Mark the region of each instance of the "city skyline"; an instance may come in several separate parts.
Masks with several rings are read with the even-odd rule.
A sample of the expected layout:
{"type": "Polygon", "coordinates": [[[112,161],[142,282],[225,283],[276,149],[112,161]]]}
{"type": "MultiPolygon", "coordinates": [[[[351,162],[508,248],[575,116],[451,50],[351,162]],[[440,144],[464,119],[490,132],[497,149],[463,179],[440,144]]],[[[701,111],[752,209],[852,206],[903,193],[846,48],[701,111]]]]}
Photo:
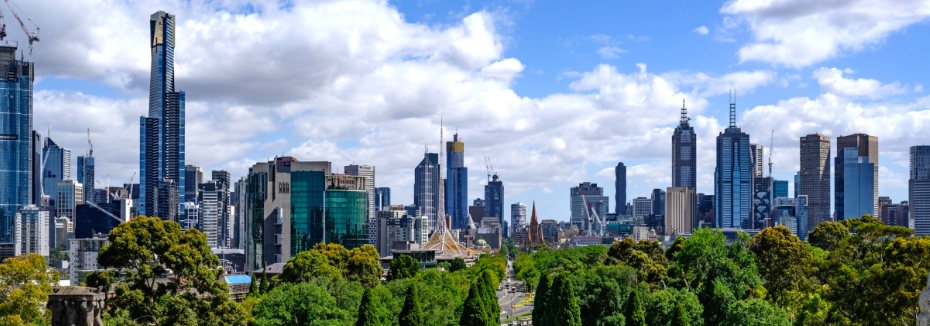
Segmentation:
{"type": "MultiPolygon", "coordinates": [[[[698,140],[697,192],[712,193],[713,137],[723,129],[728,89],[736,89],[740,126],[753,137],[750,141],[767,146],[771,130],[775,128],[775,180],[791,180],[798,167],[798,137],[817,132],[834,137],[862,132],[880,137],[879,194],[897,202],[907,197],[907,147],[920,144],[928,99],[923,93],[920,77],[880,70],[877,61],[893,61],[919,71],[928,64],[908,53],[925,53],[926,46],[907,41],[930,35],[920,13],[903,20],[875,11],[857,26],[867,32],[876,21],[891,21],[890,27],[846,39],[829,39],[826,53],[815,51],[794,61],[760,54],[760,46],[791,50],[807,45],[760,34],[751,23],[799,28],[815,17],[847,17],[849,9],[819,12],[814,7],[779,22],[767,15],[769,9],[736,1],[721,5],[682,4],[672,12],[694,11],[694,17],[653,32],[639,19],[630,24],[592,14],[594,8],[617,6],[647,18],[664,14],[659,3],[627,8],[620,4],[596,4],[572,9],[566,16],[594,15],[587,27],[568,26],[564,32],[544,35],[527,32],[553,11],[547,4],[453,8],[445,3],[419,6],[365,2],[311,4],[282,9],[256,1],[252,9],[166,2],[114,4],[112,21],[77,24],[61,3],[22,3],[23,11],[65,17],[62,21],[42,20],[43,42],[36,45],[36,130],[48,126],[57,141],[77,154],[86,151],[86,128],[94,133],[97,178],[109,174],[115,185],[129,180],[139,161],[132,139],[138,135],[138,117],[144,114],[148,66],[144,43],[148,29],[143,18],[160,9],[178,16],[179,46],[185,53],[177,58],[177,81],[198,98],[188,98],[188,162],[208,170],[228,170],[236,181],[251,165],[274,156],[292,155],[303,160],[331,160],[337,167],[354,162],[378,166],[378,185],[393,188],[395,203],[412,204],[413,170],[425,144],[438,153],[440,116],[470,141],[465,166],[481,170],[481,157],[490,156],[507,188],[507,203],[538,201],[541,219],[567,220],[569,212],[565,191],[578,182],[613,184],[613,168],[618,160],[627,163],[628,199],[647,195],[651,189],[671,186],[668,140],[677,121],[678,101],[686,98],[698,140]],[[314,17],[368,15],[387,31],[426,40],[422,45],[404,42],[402,37],[379,38],[369,26],[352,26],[348,29],[375,37],[372,42],[354,42],[336,30],[347,28],[333,19],[310,19],[314,17]],[[317,68],[335,64],[341,55],[352,69],[335,71],[332,76],[280,74],[270,80],[239,57],[280,58],[279,66],[265,67],[275,72],[308,64],[317,68]],[[237,39],[247,31],[273,36],[272,21],[287,31],[309,29],[292,48],[275,48],[275,38],[249,37],[250,47],[216,48],[223,36],[237,39]],[[701,47],[704,60],[682,61],[655,55],[664,47],[701,47]],[[115,37],[66,37],[67,26],[98,26],[115,37]],[[397,83],[412,88],[412,93],[387,87],[372,94],[386,100],[379,106],[363,95],[370,87],[397,83]],[[90,49],[103,49],[102,60],[86,60],[85,54],[61,49],[73,44],[90,49]],[[563,65],[530,53],[549,47],[563,65]],[[295,56],[307,51],[322,53],[312,63],[295,56]],[[314,96],[295,95],[294,85],[310,89],[314,96]],[[274,88],[277,99],[261,94],[264,87],[274,88]],[[254,77],[268,86],[256,86],[243,80],[254,77]],[[232,59],[207,62],[205,58],[228,56],[232,59]],[[445,76],[457,76],[463,83],[451,83],[445,76]],[[430,93],[445,94],[454,99],[438,99],[430,93]],[[358,114],[345,115],[345,108],[359,109],[358,114]],[[229,26],[230,35],[212,34],[229,26]],[[625,121],[624,128],[614,128],[616,121],[625,121]]],[[[467,198],[483,198],[484,173],[472,173],[467,198]]],[[[901,4],[885,4],[901,12],[922,12],[901,4]]]]}

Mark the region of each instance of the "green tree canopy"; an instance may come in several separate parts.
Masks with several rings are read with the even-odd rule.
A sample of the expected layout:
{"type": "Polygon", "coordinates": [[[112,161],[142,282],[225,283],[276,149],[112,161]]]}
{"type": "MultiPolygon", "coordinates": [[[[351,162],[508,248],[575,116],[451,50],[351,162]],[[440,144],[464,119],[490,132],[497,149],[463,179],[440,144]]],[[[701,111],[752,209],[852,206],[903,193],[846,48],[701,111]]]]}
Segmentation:
{"type": "Polygon", "coordinates": [[[484,283],[480,279],[474,281],[468,293],[468,296],[464,302],[463,310],[460,319],[459,325],[464,326],[484,326],[499,325],[499,318],[496,317],[492,320],[488,320],[488,305],[484,297],[482,288],[484,283]]]}
{"type": "Polygon", "coordinates": [[[288,261],[283,268],[282,273],[279,277],[282,281],[295,283],[306,282],[317,277],[328,277],[332,278],[339,277],[343,274],[330,263],[329,259],[320,250],[310,250],[299,253],[288,261]]]}
{"type": "Polygon", "coordinates": [[[336,300],[325,287],[311,283],[301,283],[295,284],[285,283],[266,294],[258,304],[252,310],[256,325],[310,325],[315,326],[342,325],[346,326],[354,325],[356,319],[354,310],[348,310],[338,304],[336,300]]]}
{"type": "Polygon", "coordinates": [[[461,270],[465,270],[467,266],[466,265],[465,261],[461,258],[457,257],[451,261],[451,265],[449,271],[451,272],[455,272],[461,270]]]}
{"type": "Polygon", "coordinates": [[[721,325],[724,326],[786,326],[790,325],[786,312],[780,308],[772,305],[766,301],[761,299],[737,300],[730,308],[729,306],[726,318],[721,325]]]}
{"type": "Polygon", "coordinates": [[[555,279],[549,292],[546,307],[551,310],[547,318],[548,322],[541,325],[573,326],[578,326],[582,325],[580,308],[571,282],[567,275],[560,273],[555,279]]]}
{"type": "Polygon", "coordinates": [[[354,326],[379,326],[383,324],[379,319],[375,312],[375,308],[372,299],[371,289],[367,287],[364,291],[358,310],[357,316],[357,320],[354,326]]]}
{"type": "Polygon", "coordinates": [[[550,308],[548,305],[550,300],[551,284],[548,273],[543,273],[540,277],[538,283],[536,293],[534,300],[534,305],[532,313],[532,321],[534,325],[544,325],[547,321],[551,312],[550,308]]]}
{"type": "Polygon", "coordinates": [[[0,265],[0,324],[12,324],[27,323],[40,325],[49,323],[51,317],[43,307],[59,278],[58,272],[48,269],[46,258],[36,254],[31,254],[27,256],[19,256],[5,259],[0,265]]]}
{"type": "Polygon", "coordinates": [[[402,254],[396,256],[391,260],[388,280],[394,280],[415,277],[420,270],[419,262],[410,255],[402,254]]]}
{"type": "Polygon", "coordinates": [[[399,326],[426,326],[425,322],[423,312],[419,304],[416,287],[412,284],[409,284],[404,301],[404,305],[399,316],[399,326]]]}
{"type": "Polygon", "coordinates": [[[826,221],[820,223],[811,230],[808,235],[808,242],[812,245],[828,251],[834,250],[842,239],[849,235],[849,230],[844,224],[839,222],[826,221]]]}
{"type": "Polygon", "coordinates": [[[812,254],[805,248],[805,244],[786,227],[781,225],[773,228],[767,228],[750,239],[749,248],[754,255],[756,265],[772,302],[780,306],[787,304],[786,296],[789,292],[798,290],[808,280],[806,276],[812,260],[812,254]]]}
{"type": "Polygon", "coordinates": [[[639,292],[634,288],[627,300],[625,316],[627,325],[634,326],[645,326],[646,324],[645,312],[642,301],[639,292]]]}

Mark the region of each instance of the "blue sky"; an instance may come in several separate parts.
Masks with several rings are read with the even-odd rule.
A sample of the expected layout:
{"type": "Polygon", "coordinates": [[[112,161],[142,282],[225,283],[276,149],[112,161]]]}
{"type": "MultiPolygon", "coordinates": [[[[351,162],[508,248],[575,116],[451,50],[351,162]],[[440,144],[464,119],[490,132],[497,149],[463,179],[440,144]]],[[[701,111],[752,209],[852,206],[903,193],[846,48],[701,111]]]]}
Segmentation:
{"type": "MultiPolygon", "coordinates": [[[[41,28],[42,40],[35,45],[36,80],[35,127],[78,154],[86,151],[86,129],[91,129],[100,175],[114,184],[125,182],[138,167],[138,117],[146,112],[149,60],[147,44],[148,15],[160,9],[177,15],[176,85],[188,93],[187,163],[243,176],[251,165],[278,155],[292,155],[302,160],[330,160],[336,168],[352,163],[376,165],[378,186],[392,187],[394,203],[412,203],[413,170],[427,145],[434,152],[439,144],[439,118],[444,119],[446,139],[457,130],[466,143],[470,198],[483,197],[484,155],[489,157],[506,186],[506,203],[536,201],[541,218],[568,219],[569,187],[583,181],[597,182],[614,197],[612,166],[622,160],[628,167],[628,199],[670,186],[670,136],[684,98],[699,136],[699,192],[712,193],[714,138],[727,122],[728,90],[736,91],[738,125],[765,147],[774,141],[774,176],[789,181],[798,167],[798,137],[818,131],[834,137],[862,131],[880,137],[880,194],[901,202],[907,195],[907,147],[925,144],[930,127],[930,100],[924,90],[930,46],[930,5],[924,1],[812,1],[794,0],[706,2],[696,1],[589,1],[570,3],[550,1],[277,1],[271,0],[181,1],[72,1],[21,2],[20,6],[41,28]],[[73,15],[87,10],[107,15],[73,15]]],[[[24,44],[24,37],[7,16],[9,39],[24,44]]]]}

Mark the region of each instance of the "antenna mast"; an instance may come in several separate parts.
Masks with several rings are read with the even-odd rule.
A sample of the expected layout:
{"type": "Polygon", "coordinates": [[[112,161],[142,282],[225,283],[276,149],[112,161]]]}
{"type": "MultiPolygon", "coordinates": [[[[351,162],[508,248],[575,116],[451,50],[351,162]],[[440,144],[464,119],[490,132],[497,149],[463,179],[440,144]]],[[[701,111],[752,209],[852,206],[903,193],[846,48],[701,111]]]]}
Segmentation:
{"type": "Polygon", "coordinates": [[[730,101],[729,122],[729,127],[734,128],[736,127],[736,106],[734,102],[732,89],[730,92],[730,101]]]}

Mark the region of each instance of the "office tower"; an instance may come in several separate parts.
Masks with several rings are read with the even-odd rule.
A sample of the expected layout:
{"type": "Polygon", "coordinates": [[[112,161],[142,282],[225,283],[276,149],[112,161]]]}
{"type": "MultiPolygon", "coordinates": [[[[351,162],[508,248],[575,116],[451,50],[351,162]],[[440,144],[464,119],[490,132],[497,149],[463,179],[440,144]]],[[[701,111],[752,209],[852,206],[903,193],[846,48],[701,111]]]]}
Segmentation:
{"type": "Polygon", "coordinates": [[[642,217],[647,216],[653,214],[653,202],[650,198],[642,197],[638,197],[633,199],[632,207],[633,205],[632,213],[634,217],[642,217]]]}
{"type": "Polygon", "coordinates": [[[782,197],[775,197],[773,200],[772,216],[773,224],[786,226],[794,234],[803,240],[806,239],[809,230],[807,229],[808,221],[808,208],[807,204],[808,198],[805,194],[796,198],[782,197]]]}
{"type": "Polygon", "coordinates": [[[464,164],[464,144],[456,133],[453,137],[453,141],[446,142],[447,164],[446,166],[447,170],[445,184],[445,213],[451,216],[452,223],[451,227],[454,229],[465,229],[467,225],[468,210],[467,189],[467,183],[468,171],[464,164]]]}
{"type": "Polygon", "coordinates": [[[910,219],[913,223],[913,227],[917,236],[930,235],[930,146],[924,145],[910,147],[909,162],[909,172],[908,197],[910,219]]]}
{"type": "Polygon", "coordinates": [[[842,186],[837,188],[836,202],[837,220],[842,220],[860,217],[866,214],[875,216],[875,206],[877,201],[873,191],[875,165],[868,161],[868,157],[860,156],[858,148],[847,147],[842,150],[843,154],[843,164],[838,167],[842,173],[842,180],[837,179],[837,184],[842,186]]]}
{"type": "Polygon", "coordinates": [[[651,194],[652,208],[652,214],[659,215],[665,215],[665,191],[658,189],[653,189],[651,194]]]}
{"type": "Polygon", "coordinates": [[[596,183],[584,182],[575,187],[570,188],[570,208],[571,212],[570,223],[576,226],[582,231],[591,234],[599,234],[602,230],[598,220],[605,218],[609,210],[609,197],[604,195],[603,188],[598,186],[596,183]]]}
{"type": "Polygon", "coordinates": [[[482,198],[477,198],[473,201],[473,205],[469,206],[469,214],[473,222],[479,225],[483,219],[485,215],[485,202],[482,198]]]}
{"type": "Polygon", "coordinates": [[[221,196],[223,191],[218,182],[214,181],[198,184],[198,196],[197,200],[199,217],[198,229],[206,235],[207,239],[207,243],[210,248],[219,248],[220,242],[222,235],[222,212],[226,208],[222,205],[221,196]]]}
{"type": "Polygon", "coordinates": [[[194,202],[197,198],[198,186],[204,182],[203,177],[203,169],[200,167],[192,165],[185,165],[185,202],[194,202]]]}
{"type": "Polygon", "coordinates": [[[292,157],[277,157],[272,161],[254,164],[249,171],[245,210],[246,226],[246,270],[253,270],[269,264],[286,262],[300,252],[308,250],[318,243],[338,243],[349,249],[356,248],[368,243],[368,195],[365,184],[366,178],[346,175],[331,175],[331,162],[301,162],[292,157]]]}
{"type": "Polygon", "coordinates": [[[807,230],[811,230],[820,223],[831,219],[831,166],[829,162],[831,149],[830,137],[820,134],[810,134],[800,138],[800,169],[796,187],[797,196],[807,196],[808,220],[807,230]]]}
{"type": "Polygon", "coordinates": [[[794,178],[793,191],[793,197],[796,198],[799,196],[801,175],[800,171],[799,171],[795,174],[794,178]]]}
{"type": "Polygon", "coordinates": [[[185,172],[185,92],[175,92],[174,73],[175,17],[160,10],[152,15],[150,21],[151,70],[148,117],[140,117],[140,182],[139,215],[154,216],[169,220],[177,220],[177,216],[186,195],[185,172]]]}
{"type": "Polygon", "coordinates": [[[42,151],[44,159],[43,177],[42,179],[43,195],[50,197],[49,207],[55,207],[55,200],[58,192],[57,187],[58,183],[63,180],[72,178],[71,171],[71,153],[69,149],[61,147],[50,137],[46,137],[42,151]]]}
{"type": "Polygon", "coordinates": [[[502,226],[502,234],[507,234],[507,229],[504,222],[504,187],[502,182],[496,173],[494,173],[485,188],[485,211],[481,223],[484,224],[489,217],[496,221],[500,225],[502,226]]]}
{"type": "Polygon", "coordinates": [[[0,80],[0,92],[4,99],[0,104],[0,154],[0,244],[12,244],[14,240],[15,213],[32,201],[32,179],[33,149],[31,133],[33,129],[33,63],[16,59],[16,47],[3,45],[0,48],[0,69],[2,73],[0,80]]]}
{"type": "Polygon", "coordinates": [[[106,237],[112,229],[124,222],[129,221],[131,212],[128,200],[119,200],[108,203],[100,203],[92,205],[88,204],[81,204],[76,206],[73,232],[75,238],[93,238],[99,236],[106,237]]]}
{"type": "Polygon", "coordinates": [[[47,203],[43,197],[42,187],[43,185],[42,150],[42,138],[40,134],[34,130],[31,133],[31,142],[32,156],[30,173],[31,185],[31,199],[30,204],[40,207],[46,207],[47,203]]]}
{"type": "Polygon", "coordinates": [[[772,190],[773,182],[771,177],[755,177],[753,180],[752,192],[753,196],[752,201],[753,217],[748,228],[755,229],[762,229],[770,225],[768,218],[769,219],[771,212],[772,190]]]}
{"type": "Polygon", "coordinates": [[[392,255],[392,250],[394,242],[413,242],[417,244],[424,244],[428,239],[428,230],[426,229],[427,219],[422,216],[411,216],[404,210],[402,206],[398,206],[388,207],[378,212],[379,229],[380,231],[376,247],[380,256],[385,256],[392,255]]]}
{"type": "Polygon", "coordinates": [[[526,205],[521,202],[511,204],[511,222],[509,228],[511,231],[511,238],[515,231],[520,229],[524,229],[527,224],[527,209],[526,205]]]}
{"type": "Polygon", "coordinates": [[[618,215],[622,215],[627,214],[626,209],[627,192],[626,179],[626,168],[623,162],[619,162],[615,168],[615,211],[618,215]]]}
{"type": "MultiPolygon", "coordinates": [[[[847,136],[838,136],[836,145],[837,151],[834,163],[835,173],[834,180],[835,216],[837,220],[842,220],[848,217],[859,217],[866,211],[858,211],[868,203],[855,203],[851,202],[870,198],[872,208],[867,211],[874,215],[878,208],[878,187],[879,179],[878,170],[879,166],[878,151],[878,137],[859,133],[847,136]],[[873,175],[870,181],[857,175],[851,179],[846,177],[844,168],[848,158],[850,164],[861,164],[870,163],[873,169],[873,175]],[[869,185],[872,189],[871,194],[864,194],[861,189],[853,189],[844,183],[850,180],[860,185],[869,185]],[[855,191],[854,198],[850,200],[844,190],[855,191]],[[845,212],[846,207],[855,208],[858,212],[845,212]],[[848,148],[854,149],[856,153],[845,153],[848,148]]],[[[859,170],[861,166],[851,166],[857,174],[863,172],[859,170]]]]}
{"type": "Polygon", "coordinates": [[[215,170],[211,172],[212,180],[216,185],[217,197],[217,207],[218,211],[217,222],[217,246],[220,248],[228,248],[228,242],[231,241],[230,228],[230,217],[231,213],[230,206],[230,199],[231,177],[229,172],[224,170],[215,170]]]}
{"type": "Polygon", "coordinates": [[[85,194],[83,185],[72,179],[65,179],[57,184],[56,205],[56,217],[67,217],[69,220],[74,221],[76,205],[85,204],[84,194],[85,194]]]}
{"type": "Polygon", "coordinates": [[[14,214],[15,219],[14,226],[15,231],[14,240],[14,255],[18,256],[34,253],[45,257],[49,257],[49,211],[40,209],[34,205],[27,205],[14,214]]]}
{"type": "Polygon", "coordinates": [[[245,249],[246,227],[247,198],[248,194],[248,179],[245,177],[241,177],[240,180],[235,183],[235,216],[236,216],[235,220],[236,230],[234,234],[234,240],[235,248],[240,249],[245,249]]]}
{"type": "Polygon", "coordinates": [[[752,204],[753,153],[750,148],[749,135],[743,132],[736,125],[736,103],[730,103],[729,125],[716,139],[715,197],[715,210],[716,228],[751,228],[752,204]]]}
{"type": "Polygon", "coordinates": [[[420,211],[419,216],[426,216],[429,221],[429,230],[435,229],[439,210],[440,193],[439,189],[440,181],[440,173],[439,156],[435,153],[425,153],[423,160],[419,163],[415,169],[414,182],[414,195],[413,193],[414,206],[418,207],[420,211]]]}
{"type": "Polygon", "coordinates": [[[672,187],[689,187],[696,190],[696,152],[697,142],[695,130],[689,125],[690,118],[688,118],[684,100],[681,110],[681,117],[680,124],[676,127],[672,136],[672,187]]]}
{"type": "Polygon", "coordinates": [[[788,191],[789,186],[787,180],[773,180],[773,198],[784,197],[788,197],[789,189],[788,191]]]}
{"type": "Polygon", "coordinates": [[[715,201],[713,195],[709,195],[702,193],[697,193],[697,199],[698,211],[694,227],[698,228],[703,227],[715,227],[715,214],[714,205],[715,201]]]}
{"type": "Polygon", "coordinates": [[[365,190],[368,194],[367,202],[369,206],[367,213],[369,224],[369,243],[374,245],[377,240],[377,216],[375,206],[376,178],[375,167],[367,165],[354,165],[344,166],[344,173],[348,175],[363,177],[365,178],[365,190]]]}
{"type": "Polygon", "coordinates": [[[696,196],[693,188],[689,187],[668,187],[665,196],[665,235],[684,234],[691,234],[694,226],[693,223],[695,215],[696,201],[696,196]]]}
{"type": "Polygon", "coordinates": [[[89,155],[77,156],[77,181],[84,185],[83,192],[84,190],[83,197],[86,202],[94,202],[95,176],[95,160],[91,152],[89,155]]]}
{"type": "Polygon", "coordinates": [[[752,144],[751,142],[750,147],[751,157],[753,178],[759,178],[764,176],[764,147],[758,144],[752,144]]]}
{"type": "Polygon", "coordinates": [[[375,212],[380,211],[387,208],[391,205],[391,189],[388,187],[376,187],[375,190],[375,212]]]}

